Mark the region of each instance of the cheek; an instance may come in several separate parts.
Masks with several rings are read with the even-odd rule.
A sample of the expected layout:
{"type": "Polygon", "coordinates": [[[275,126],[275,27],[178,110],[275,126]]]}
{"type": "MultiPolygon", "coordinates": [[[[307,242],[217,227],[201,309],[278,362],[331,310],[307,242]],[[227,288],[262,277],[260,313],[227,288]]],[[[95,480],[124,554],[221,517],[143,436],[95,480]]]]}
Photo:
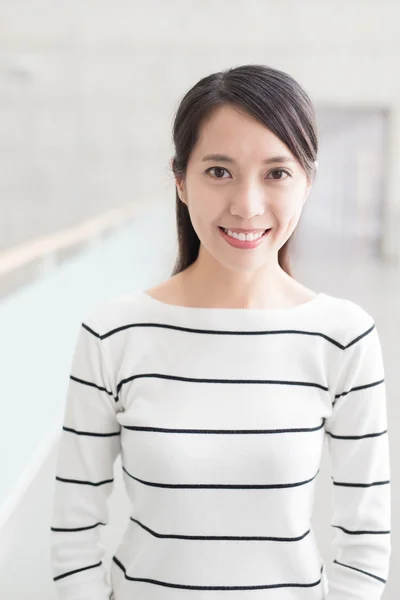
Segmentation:
{"type": "Polygon", "coordinates": [[[293,233],[297,226],[301,215],[301,211],[297,210],[296,213],[291,215],[287,223],[286,230],[286,232],[290,235],[293,233]]]}
{"type": "Polygon", "coordinates": [[[204,228],[211,226],[216,226],[217,224],[221,224],[222,217],[221,204],[216,201],[213,202],[212,198],[208,197],[207,199],[203,198],[192,201],[190,214],[192,221],[199,225],[199,227],[204,228]]]}
{"type": "Polygon", "coordinates": [[[298,207],[296,203],[290,203],[281,208],[275,212],[275,217],[277,221],[278,231],[280,235],[290,235],[295,228],[297,224],[301,214],[301,208],[298,207]]]}
{"type": "Polygon", "coordinates": [[[301,212],[302,206],[297,197],[291,198],[286,198],[286,200],[280,203],[276,203],[274,206],[275,213],[277,217],[283,221],[287,222],[290,220],[297,219],[301,212]]]}
{"type": "Polygon", "coordinates": [[[293,211],[293,207],[286,204],[274,209],[274,214],[277,224],[281,228],[286,228],[289,223],[294,217],[293,211]]]}
{"type": "Polygon", "coordinates": [[[221,223],[222,218],[219,213],[215,209],[216,204],[208,201],[205,202],[198,198],[192,198],[189,200],[188,207],[189,213],[192,225],[199,239],[203,241],[214,234],[210,229],[215,229],[218,234],[217,225],[221,223]]]}

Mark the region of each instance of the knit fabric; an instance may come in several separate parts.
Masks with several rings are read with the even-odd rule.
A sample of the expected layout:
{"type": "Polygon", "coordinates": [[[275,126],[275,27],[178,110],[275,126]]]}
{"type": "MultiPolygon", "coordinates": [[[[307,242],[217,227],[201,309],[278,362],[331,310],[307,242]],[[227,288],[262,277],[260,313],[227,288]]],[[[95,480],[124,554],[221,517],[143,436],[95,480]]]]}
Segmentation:
{"type": "Polygon", "coordinates": [[[306,303],[286,309],[197,308],[166,304],[139,290],[93,306],[79,329],[72,361],[58,455],[51,532],[51,563],[58,600],[363,600],[380,599],[389,573],[390,543],[390,471],[384,369],[380,340],[373,317],[355,302],[321,293],[306,303]],[[334,556],[328,574],[311,525],[314,496],[325,439],[330,456],[333,503],[331,525],[335,529],[334,556]],[[108,568],[105,562],[105,549],[99,544],[100,528],[108,523],[107,501],[113,488],[115,460],[119,454],[131,512],[126,529],[108,568]]]}

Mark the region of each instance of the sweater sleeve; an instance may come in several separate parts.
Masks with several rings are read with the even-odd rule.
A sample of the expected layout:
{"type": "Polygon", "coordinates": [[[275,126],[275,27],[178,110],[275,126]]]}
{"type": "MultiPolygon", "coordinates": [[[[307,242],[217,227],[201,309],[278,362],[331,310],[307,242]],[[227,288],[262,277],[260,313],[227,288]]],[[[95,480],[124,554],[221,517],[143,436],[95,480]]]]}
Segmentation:
{"type": "Polygon", "coordinates": [[[371,317],[359,327],[358,333],[344,348],[335,384],[332,413],[325,423],[331,467],[333,510],[330,525],[334,527],[332,576],[328,581],[329,590],[326,600],[377,600],[381,598],[388,577],[391,548],[390,534],[391,514],[390,468],[386,397],[382,349],[376,326],[371,317]]]}
{"type": "Polygon", "coordinates": [[[100,527],[107,525],[108,513],[107,502],[113,488],[113,465],[120,451],[120,425],[116,418],[116,391],[108,366],[107,359],[97,327],[87,319],[81,326],[75,343],[57,459],[50,539],[50,557],[52,574],[58,600],[108,600],[114,597],[107,570],[104,564],[106,550],[100,543],[100,527]]]}

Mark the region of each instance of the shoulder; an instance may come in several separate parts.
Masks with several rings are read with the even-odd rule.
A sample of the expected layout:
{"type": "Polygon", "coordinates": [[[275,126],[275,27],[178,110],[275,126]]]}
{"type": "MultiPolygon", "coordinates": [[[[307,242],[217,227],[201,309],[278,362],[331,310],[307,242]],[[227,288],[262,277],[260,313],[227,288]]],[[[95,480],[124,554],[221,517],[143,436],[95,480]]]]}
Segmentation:
{"type": "Polygon", "coordinates": [[[94,329],[100,336],[104,336],[133,322],[141,315],[143,306],[143,297],[141,291],[134,291],[125,294],[117,295],[105,300],[92,304],[84,311],[82,321],[86,325],[94,329]]]}
{"type": "Polygon", "coordinates": [[[359,336],[362,335],[372,328],[375,328],[375,320],[373,316],[365,306],[351,299],[342,297],[325,294],[327,301],[327,305],[331,323],[337,338],[345,345],[349,344],[359,336]]]}

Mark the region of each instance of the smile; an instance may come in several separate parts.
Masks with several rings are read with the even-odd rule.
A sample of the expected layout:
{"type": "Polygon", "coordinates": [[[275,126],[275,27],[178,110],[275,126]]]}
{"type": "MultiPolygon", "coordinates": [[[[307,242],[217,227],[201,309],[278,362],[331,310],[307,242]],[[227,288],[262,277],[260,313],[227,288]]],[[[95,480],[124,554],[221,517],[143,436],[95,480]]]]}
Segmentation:
{"type": "Polygon", "coordinates": [[[223,238],[232,246],[236,248],[245,249],[249,249],[254,248],[261,244],[270,231],[272,229],[268,229],[262,234],[257,234],[251,239],[246,239],[245,235],[241,233],[241,234],[234,233],[231,235],[226,232],[223,228],[219,226],[218,228],[223,238]]]}

